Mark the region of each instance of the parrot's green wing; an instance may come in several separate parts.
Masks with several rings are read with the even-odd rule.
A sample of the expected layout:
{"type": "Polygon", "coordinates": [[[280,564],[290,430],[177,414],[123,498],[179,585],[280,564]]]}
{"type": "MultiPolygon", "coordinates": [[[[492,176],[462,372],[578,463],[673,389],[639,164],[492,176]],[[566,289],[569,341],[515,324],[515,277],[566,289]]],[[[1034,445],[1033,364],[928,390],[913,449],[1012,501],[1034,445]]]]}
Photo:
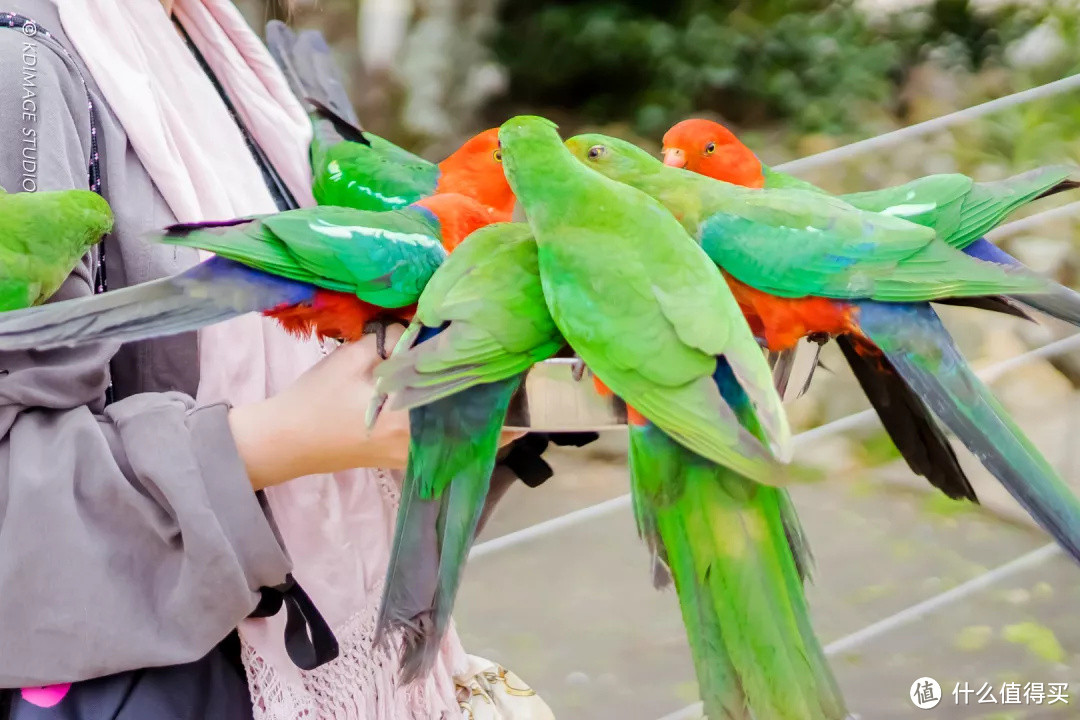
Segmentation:
{"type": "Polygon", "coordinates": [[[1007,267],[974,259],[937,240],[933,230],[891,216],[860,211],[835,198],[793,190],[763,191],[741,196],[738,210],[712,213],[698,229],[698,239],[711,258],[738,279],[754,287],[782,297],[822,296],[840,299],[871,299],[902,302],[954,297],[1041,292],[1046,289],[1046,281],[1022,269],[1007,267]]]}
{"type": "Polygon", "coordinates": [[[893,188],[843,195],[841,199],[862,210],[887,214],[935,229],[939,238],[954,247],[962,249],[1000,224],[1018,208],[1055,191],[1074,187],[1068,179],[1078,171],[1072,166],[1058,165],[1044,167],[996,182],[977,183],[967,176],[956,174],[930,175],[893,188]]]}
{"type": "Polygon", "coordinates": [[[51,192],[0,194],[0,310],[14,310],[43,302],[56,291],[90,248],[112,229],[113,215],[107,203],[97,193],[81,190],[51,192]]]}
{"type": "Polygon", "coordinates": [[[964,248],[1000,224],[1019,207],[1045,196],[1063,190],[1071,189],[1077,186],[1070,178],[1078,173],[1076,166],[1056,165],[1041,168],[999,181],[984,183],[975,183],[969,196],[965,201],[959,226],[947,239],[950,245],[964,248]]]}
{"type": "Polygon", "coordinates": [[[446,257],[436,225],[425,210],[418,209],[384,212],[368,212],[338,207],[316,207],[263,216],[245,224],[220,227],[181,226],[162,237],[163,242],[200,248],[266,272],[336,291],[353,293],[366,302],[385,308],[402,307],[415,302],[435,270],[446,257]]]}
{"type": "Polygon", "coordinates": [[[376,211],[402,208],[435,192],[439,176],[438,166],[370,133],[363,133],[370,145],[348,141],[344,141],[323,149],[316,149],[312,154],[313,177],[313,193],[319,205],[334,205],[376,211]]]}
{"type": "MultiPolygon", "coordinates": [[[[647,259],[620,256],[617,272],[600,273],[600,266],[613,267],[611,254],[594,253],[568,258],[541,245],[539,254],[545,293],[558,327],[592,371],[620,397],[691,449],[753,477],[767,477],[770,471],[763,448],[739,423],[713,380],[718,355],[737,358],[743,384],[758,383],[766,392],[754,393],[755,401],[772,391],[768,368],[723,280],[704,256],[679,253],[647,259]]],[[[614,247],[623,233],[605,233],[582,228],[560,232],[567,242],[581,248],[614,247]]],[[[767,399],[759,403],[760,411],[774,418],[771,440],[779,447],[786,443],[782,410],[767,399]]],[[[670,236],[687,250],[698,250],[690,243],[670,236]]]]}
{"type": "Polygon", "coordinates": [[[501,223],[478,230],[461,243],[433,276],[421,296],[414,322],[391,358],[377,370],[379,393],[396,394],[394,407],[409,408],[429,403],[477,384],[495,382],[524,372],[534,363],[553,355],[565,344],[547,309],[539,276],[536,246],[527,224],[501,223]],[[441,332],[413,346],[422,328],[443,328],[441,332]]]}
{"type": "Polygon", "coordinates": [[[961,174],[940,174],[924,177],[898,186],[840,196],[847,203],[862,210],[894,216],[935,230],[939,238],[946,241],[955,234],[961,223],[964,204],[975,182],[961,174]]]}

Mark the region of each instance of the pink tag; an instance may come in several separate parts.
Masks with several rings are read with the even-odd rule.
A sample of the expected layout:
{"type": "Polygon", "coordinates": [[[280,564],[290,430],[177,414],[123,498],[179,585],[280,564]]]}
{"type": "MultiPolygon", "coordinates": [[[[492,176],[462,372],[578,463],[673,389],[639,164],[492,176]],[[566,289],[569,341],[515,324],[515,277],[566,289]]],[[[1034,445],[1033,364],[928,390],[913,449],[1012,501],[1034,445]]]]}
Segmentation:
{"type": "Polygon", "coordinates": [[[71,686],[70,682],[69,683],[40,687],[28,687],[21,690],[22,698],[29,703],[42,708],[50,708],[61,702],[68,692],[71,686]]]}

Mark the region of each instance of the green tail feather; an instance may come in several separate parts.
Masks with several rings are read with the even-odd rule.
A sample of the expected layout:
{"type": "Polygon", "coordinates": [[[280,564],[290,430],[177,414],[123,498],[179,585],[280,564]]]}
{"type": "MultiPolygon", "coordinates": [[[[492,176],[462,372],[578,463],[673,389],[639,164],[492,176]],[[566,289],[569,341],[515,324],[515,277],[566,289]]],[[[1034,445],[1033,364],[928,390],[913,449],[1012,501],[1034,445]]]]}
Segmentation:
{"type": "Polygon", "coordinates": [[[410,451],[391,559],[378,624],[378,634],[382,638],[387,630],[400,629],[405,631],[402,677],[407,682],[430,671],[450,622],[450,616],[464,566],[484,506],[498,450],[499,437],[510,400],[523,378],[519,376],[498,382],[475,386],[458,394],[410,411],[410,451]]]}
{"type": "Polygon", "coordinates": [[[631,428],[630,460],[633,492],[640,527],[656,529],[656,541],[674,577],[707,716],[712,720],[742,720],[753,717],[775,720],[838,720],[846,716],[843,700],[811,627],[799,571],[787,537],[794,513],[782,490],[760,485],[691,453],[652,426],[631,428]]]}
{"type": "MultiPolygon", "coordinates": [[[[201,223],[172,226],[163,234],[153,239],[164,243],[205,250],[264,272],[298,281],[321,285],[329,281],[303,267],[286,243],[279,238],[266,226],[261,217],[254,217],[249,219],[220,223],[201,223]]],[[[342,283],[332,283],[332,289],[347,291],[348,287],[342,283]]]]}
{"type": "Polygon", "coordinates": [[[864,332],[887,356],[901,376],[940,419],[1004,486],[1027,511],[1076,561],[1080,562],[1080,501],[1026,436],[966,362],[932,308],[927,305],[891,306],[864,302],[860,305],[859,322],[864,332]]]}

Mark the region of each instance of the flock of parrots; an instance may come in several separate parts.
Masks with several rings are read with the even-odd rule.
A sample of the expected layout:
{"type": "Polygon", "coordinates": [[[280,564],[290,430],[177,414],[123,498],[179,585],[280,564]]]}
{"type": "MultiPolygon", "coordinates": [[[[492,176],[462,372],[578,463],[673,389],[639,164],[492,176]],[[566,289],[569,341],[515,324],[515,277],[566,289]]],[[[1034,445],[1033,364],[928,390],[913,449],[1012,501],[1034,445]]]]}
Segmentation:
{"type": "Polygon", "coordinates": [[[1076,185],[1072,167],[1047,167],[992,184],[953,174],[924,177],[902,186],[838,197],[766,167],[724,127],[702,119],[680,122],[665,135],[663,161],[623,140],[596,134],[561,139],[553,122],[523,115],[476,136],[437,166],[359,128],[321,36],[271,24],[267,40],[298,95],[307,100],[315,133],[311,156],[317,207],[246,219],[169,227],[155,240],[212,251],[216,257],[176,276],[91,297],[42,305],[91,245],[111,228],[111,213],[101,197],[83,191],[3,195],[0,350],[69,346],[106,339],[130,341],[184,332],[249,312],[264,312],[293,333],[351,341],[393,319],[411,324],[380,370],[371,421],[386,403],[410,412],[409,460],[379,622],[379,638],[404,638],[403,678],[412,679],[430,667],[443,637],[487,492],[507,405],[531,366],[569,348],[585,362],[600,392],[616,394],[629,405],[630,464],[634,511],[659,586],[675,582],[707,717],[806,720],[845,718],[844,702],[811,625],[803,589],[811,560],[795,509],[784,488],[792,435],[763,348],[784,354],[803,338],[835,340],[909,466],[950,497],[978,501],[944,433],[949,429],[1072,556],[1080,560],[1080,503],[962,358],[930,303],[949,303],[1025,317],[1030,307],[1080,326],[1080,295],[1029,270],[982,237],[1020,206],[1076,185]],[[510,222],[516,202],[528,221],[510,222]]]}

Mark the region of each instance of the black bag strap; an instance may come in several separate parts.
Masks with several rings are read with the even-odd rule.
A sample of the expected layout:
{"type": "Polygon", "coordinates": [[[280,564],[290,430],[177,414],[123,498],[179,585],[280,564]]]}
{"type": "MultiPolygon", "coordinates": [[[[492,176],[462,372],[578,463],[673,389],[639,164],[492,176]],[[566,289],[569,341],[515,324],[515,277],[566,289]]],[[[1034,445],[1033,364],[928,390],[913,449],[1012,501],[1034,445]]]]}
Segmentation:
{"type": "Polygon", "coordinates": [[[337,640],[328,624],[318,611],[310,598],[290,573],[283,584],[272,588],[262,588],[260,602],[250,617],[257,618],[275,616],[284,604],[287,615],[284,641],[289,658],[302,670],[312,670],[338,657],[339,647],[337,640]]]}

